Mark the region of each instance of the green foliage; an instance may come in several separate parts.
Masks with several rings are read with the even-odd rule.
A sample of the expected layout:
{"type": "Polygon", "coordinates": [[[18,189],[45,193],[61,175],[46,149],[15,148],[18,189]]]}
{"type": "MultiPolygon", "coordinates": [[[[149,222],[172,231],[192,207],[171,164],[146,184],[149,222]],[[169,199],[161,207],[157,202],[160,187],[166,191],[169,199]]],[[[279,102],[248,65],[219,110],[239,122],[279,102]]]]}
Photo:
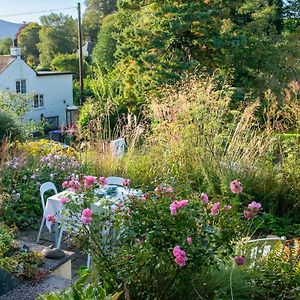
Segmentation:
{"type": "Polygon", "coordinates": [[[55,14],[53,13],[47,16],[43,16],[40,18],[41,22],[41,30],[39,31],[39,35],[40,41],[37,45],[40,55],[40,63],[42,68],[50,68],[51,62],[55,56],[55,55],[59,54],[74,53],[77,47],[77,29],[75,20],[69,16],[65,16],[61,14],[55,14]]]}
{"type": "Polygon", "coordinates": [[[14,236],[11,229],[6,225],[4,223],[0,223],[0,258],[1,258],[8,252],[13,248],[14,240],[14,236]]]}
{"type": "Polygon", "coordinates": [[[9,55],[10,53],[10,48],[12,45],[12,39],[8,37],[4,38],[3,37],[0,41],[0,55],[9,55]]]}
{"type": "Polygon", "coordinates": [[[39,62],[39,52],[37,46],[37,45],[40,41],[39,36],[39,32],[41,28],[41,27],[38,23],[32,22],[31,22],[20,30],[18,34],[18,46],[21,47],[22,51],[22,55],[24,59],[30,66],[34,67],[38,66],[39,62]]]}
{"type": "Polygon", "coordinates": [[[28,112],[33,108],[33,102],[32,95],[26,95],[24,96],[20,94],[6,92],[4,91],[0,91],[0,101],[2,125],[0,130],[1,132],[1,137],[8,134],[7,129],[11,127],[12,136],[24,138],[28,136],[30,133],[39,128],[39,125],[34,122],[23,122],[24,115],[28,112]]]}
{"type": "Polygon", "coordinates": [[[14,120],[14,115],[8,112],[1,110],[0,111],[0,141],[1,141],[5,138],[12,139],[12,140],[20,138],[22,133],[22,130],[15,119],[14,120]]]}
{"type": "Polygon", "coordinates": [[[117,300],[121,296],[121,292],[111,295],[107,295],[105,290],[101,286],[98,282],[92,282],[89,278],[90,272],[87,270],[81,269],[79,272],[80,277],[70,288],[59,293],[49,293],[38,297],[37,300],[117,300]]]}
{"type": "Polygon", "coordinates": [[[93,189],[99,189],[97,184],[80,189],[76,196],[70,196],[70,201],[66,203],[64,212],[67,217],[71,214],[71,221],[65,224],[72,231],[73,225],[77,226],[77,237],[82,241],[85,248],[92,252],[95,276],[108,290],[125,289],[129,296],[134,299],[174,299],[174,295],[180,299],[195,299],[199,287],[205,288],[202,278],[211,266],[218,266],[228,259],[235,251],[235,243],[253,229],[253,222],[244,218],[239,196],[230,193],[222,197],[210,197],[210,201],[207,205],[202,203],[198,194],[190,194],[189,190],[182,187],[176,191],[167,184],[161,184],[154,191],[150,191],[142,195],[116,200],[112,206],[111,199],[104,199],[96,206],[91,206],[94,212],[89,226],[79,224],[82,210],[88,207],[98,199],[93,189]],[[183,264],[175,260],[173,249],[177,246],[186,251],[187,261],[183,264]],[[219,208],[217,214],[212,214],[212,205],[218,202],[219,208]],[[170,208],[177,203],[184,204],[174,212],[170,208]],[[105,233],[98,228],[105,228],[105,233]],[[230,209],[226,208],[230,204],[230,209]]]}
{"type": "Polygon", "coordinates": [[[66,71],[71,72],[74,74],[74,78],[78,80],[79,76],[79,59],[77,55],[78,54],[59,54],[55,56],[51,62],[51,69],[54,70],[66,72],[66,71]]]}
{"type": "Polygon", "coordinates": [[[102,19],[106,16],[116,11],[116,6],[117,0],[87,0],[85,1],[86,7],[86,9],[83,16],[83,27],[84,35],[94,41],[95,40],[97,39],[97,35],[100,28],[101,27],[102,19]]]}
{"type": "Polygon", "coordinates": [[[115,28],[115,24],[117,19],[117,14],[112,14],[105,17],[102,22],[98,36],[97,44],[93,50],[93,62],[99,65],[102,70],[107,70],[105,69],[111,70],[115,61],[114,54],[116,50],[116,42],[114,38],[114,33],[116,32],[115,28]]]}
{"type": "Polygon", "coordinates": [[[44,182],[51,181],[60,189],[63,179],[76,171],[74,170],[80,170],[80,166],[76,158],[72,154],[58,146],[56,147],[49,142],[40,141],[40,142],[25,143],[18,147],[20,152],[11,156],[9,161],[5,161],[2,166],[3,174],[0,178],[0,185],[2,192],[3,198],[0,204],[0,220],[11,225],[15,225],[21,229],[28,228],[36,224],[36,220],[42,216],[42,208],[39,190],[40,185],[44,182]]]}

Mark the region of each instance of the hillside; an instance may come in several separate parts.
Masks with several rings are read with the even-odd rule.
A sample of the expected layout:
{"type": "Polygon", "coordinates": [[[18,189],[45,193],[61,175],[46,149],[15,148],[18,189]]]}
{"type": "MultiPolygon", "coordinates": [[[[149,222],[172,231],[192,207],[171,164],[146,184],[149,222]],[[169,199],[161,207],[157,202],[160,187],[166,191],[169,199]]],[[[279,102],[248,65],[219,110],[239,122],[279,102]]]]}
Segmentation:
{"type": "Polygon", "coordinates": [[[2,20],[0,20],[0,39],[4,38],[5,37],[11,37],[11,38],[15,37],[15,36],[17,32],[21,26],[22,24],[13,23],[2,20]]]}

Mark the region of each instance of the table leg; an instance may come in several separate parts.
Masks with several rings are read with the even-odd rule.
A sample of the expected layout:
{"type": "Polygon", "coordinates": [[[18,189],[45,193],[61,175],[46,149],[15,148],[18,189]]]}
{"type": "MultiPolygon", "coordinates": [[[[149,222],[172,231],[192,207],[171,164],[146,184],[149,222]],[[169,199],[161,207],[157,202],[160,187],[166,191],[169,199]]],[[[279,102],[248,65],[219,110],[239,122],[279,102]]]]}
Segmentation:
{"type": "Polygon", "coordinates": [[[55,245],[57,248],[59,236],[59,226],[58,222],[55,222],[55,227],[54,225],[55,229],[54,227],[55,233],[55,245]]]}

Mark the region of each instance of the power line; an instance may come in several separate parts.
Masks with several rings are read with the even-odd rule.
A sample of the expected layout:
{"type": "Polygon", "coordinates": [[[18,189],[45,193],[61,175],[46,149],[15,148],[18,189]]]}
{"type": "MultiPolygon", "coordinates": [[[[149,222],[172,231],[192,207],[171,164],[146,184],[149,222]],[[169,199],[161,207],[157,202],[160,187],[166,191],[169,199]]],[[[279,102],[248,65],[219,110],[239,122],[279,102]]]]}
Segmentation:
{"type": "Polygon", "coordinates": [[[17,16],[30,15],[39,13],[43,13],[57,11],[73,9],[76,9],[76,7],[68,7],[64,8],[60,8],[48,10],[38,11],[28,12],[16,14],[6,15],[0,15],[0,18],[12,17],[17,16]]]}

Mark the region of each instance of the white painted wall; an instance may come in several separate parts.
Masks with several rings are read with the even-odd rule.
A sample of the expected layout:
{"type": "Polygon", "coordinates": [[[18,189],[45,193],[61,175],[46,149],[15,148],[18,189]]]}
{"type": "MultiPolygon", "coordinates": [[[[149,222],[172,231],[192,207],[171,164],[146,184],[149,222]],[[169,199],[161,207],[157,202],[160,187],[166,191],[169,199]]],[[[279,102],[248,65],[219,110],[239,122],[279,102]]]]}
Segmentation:
{"type": "Polygon", "coordinates": [[[73,105],[72,75],[70,74],[49,75],[37,76],[37,73],[22,60],[18,58],[3,71],[0,75],[0,90],[15,92],[16,86],[15,80],[24,79],[26,80],[26,88],[27,94],[35,93],[36,94],[44,94],[44,108],[36,108],[26,114],[24,120],[27,121],[32,119],[40,123],[42,113],[46,117],[59,116],[59,123],[61,125],[66,123],[66,107],[73,105]]]}

